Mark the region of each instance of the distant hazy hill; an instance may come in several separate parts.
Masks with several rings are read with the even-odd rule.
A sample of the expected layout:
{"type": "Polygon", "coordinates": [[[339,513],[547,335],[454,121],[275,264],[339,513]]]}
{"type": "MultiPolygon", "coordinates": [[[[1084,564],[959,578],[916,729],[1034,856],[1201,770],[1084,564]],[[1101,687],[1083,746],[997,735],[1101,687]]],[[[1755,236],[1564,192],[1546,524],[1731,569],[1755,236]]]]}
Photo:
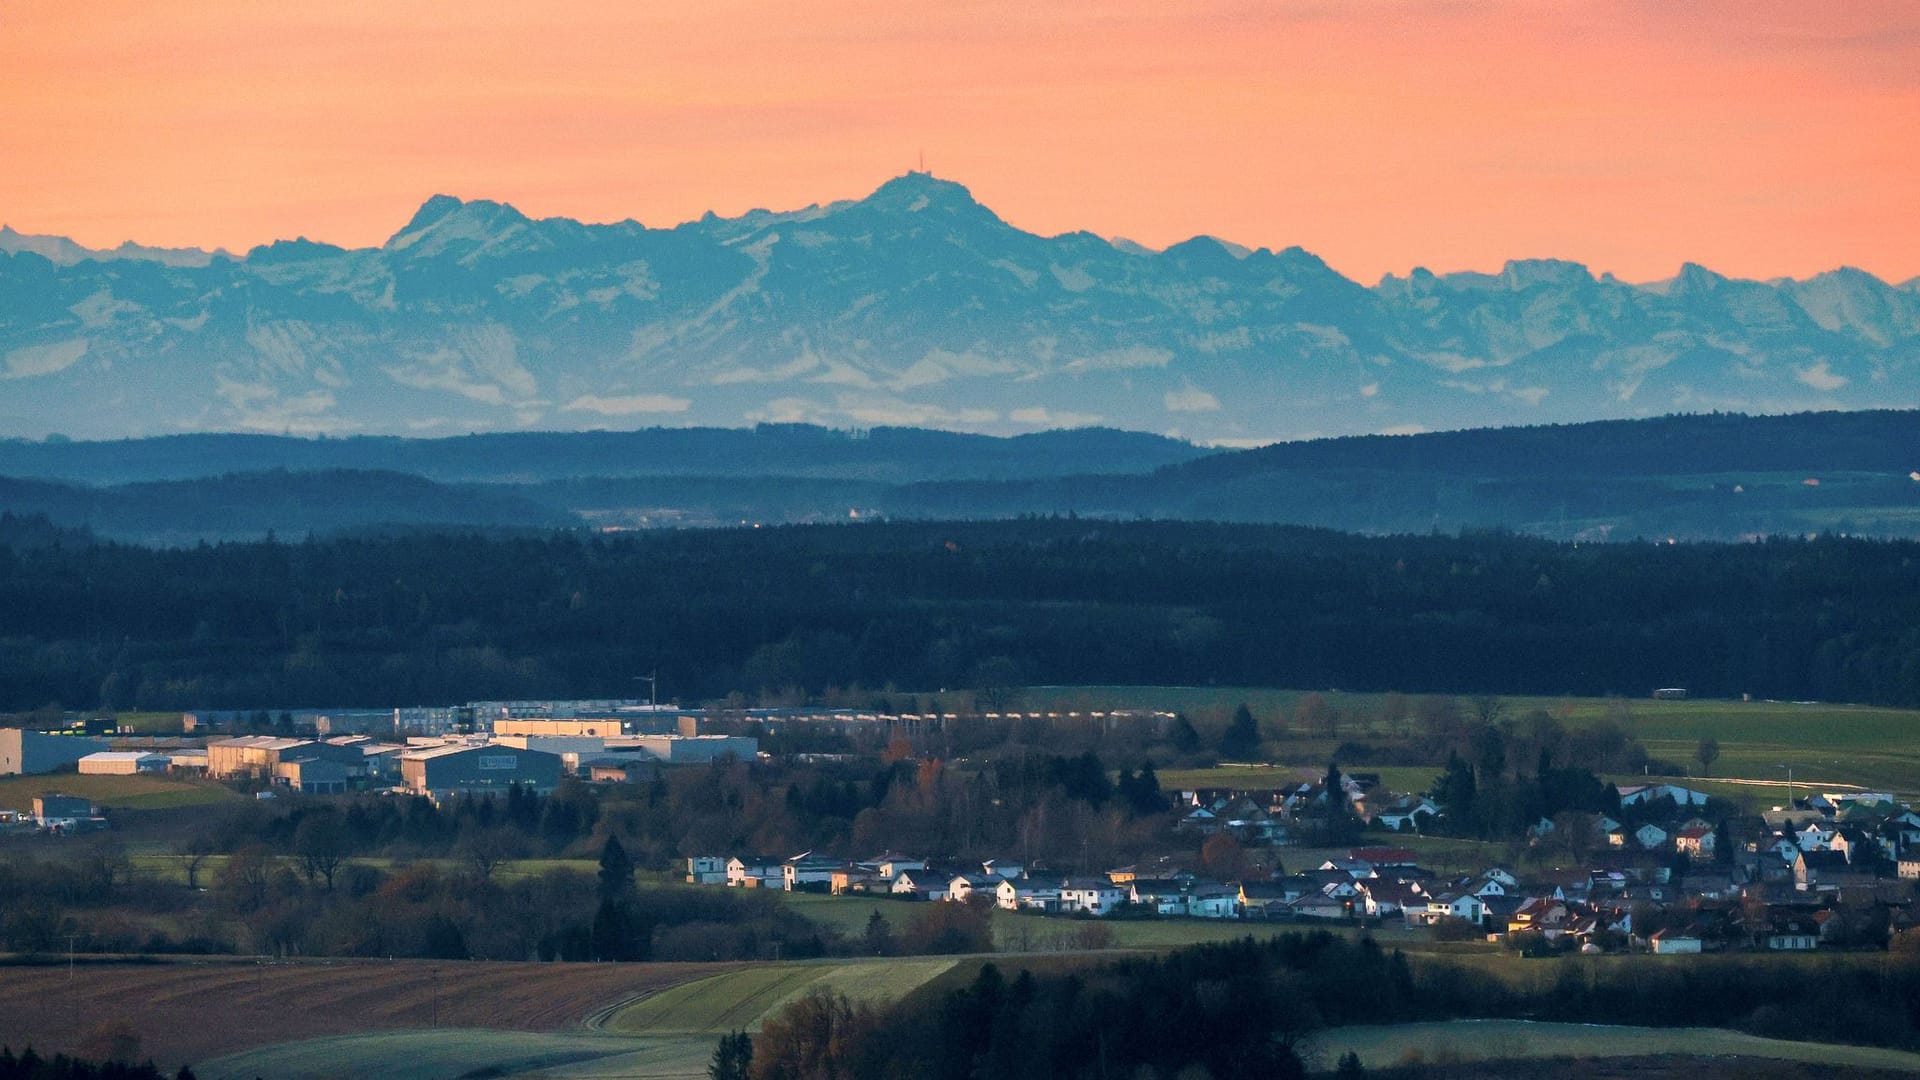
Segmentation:
{"type": "Polygon", "coordinates": [[[911,173],[856,201],[667,227],[530,219],[506,205],[435,196],[381,247],[353,250],[297,239],[239,256],[132,248],[93,253],[56,237],[0,236],[0,433],[106,438],[197,431],[424,434],[531,429],[810,422],[839,427],[912,426],[1007,434],[1088,423],[1221,442],[1417,429],[1564,422],[1716,409],[1770,412],[1920,403],[1920,290],[1844,268],[1803,280],[1739,281],[1688,264],[1671,281],[1637,286],[1561,261],[1513,262],[1497,274],[1413,272],[1366,288],[1299,248],[1251,251],[1202,237],[1157,252],[1079,232],[1043,238],[1009,226],[957,184],[911,173]]]}
{"type": "Polygon", "coordinates": [[[906,428],[879,428],[859,433],[786,423],[743,429],[664,428],[621,432],[506,433],[434,439],[379,437],[319,439],[237,434],[184,435],[98,442],[0,440],[0,474],[103,484],[142,480],[194,478],[238,471],[355,469],[401,472],[447,481],[533,482],[553,479],[676,475],[828,477],[900,483],[920,480],[1018,478],[1086,473],[1140,473],[1214,452],[1156,435],[1091,428],[1044,432],[1005,438],[906,428]]]}
{"type": "Polygon", "coordinates": [[[955,519],[1055,515],[1289,523],[1381,534],[1496,527],[1568,539],[1725,539],[1818,531],[1920,538],[1920,411],[1758,416],[1713,415],[1306,442],[1214,454],[1147,436],[1076,430],[1007,440],[895,429],[861,437],[816,429],[508,435],[429,441],[201,436],[102,444],[0,444],[0,471],[29,471],[63,480],[0,480],[0,511],[35,514],[112,537],[159,542],[401,526],[654,528],[871,519],[876,516],[955,519]],[[257,471],[208,476],[214,461],[257,471]],[[393,471],[411,465],[439,479],[393,471]],[[167,478],[126,483],[129,474],[167,478]]]}
{"type": "Polygon", "coordinates": [[[575,516],[534,502],[512,487],[452,486],[402,474],[355,471],[293,473],[278,470],[177,481],[156,481],[101,488],[0,478],[0,507],[16,515],[42,515],[60,526],[82,526],[103,537],[164,544],[262,536],[271,532],[290,538],[371,526],[569,527],[579,522],[575,516]]]}
{"type": "Polygon", "coordinates": [[[991,517],[1072,512],[1080,515],[1304,524],[1377,534],[1496,527],[1564,539],[1688,538],[1721,540],[1827,531],[1890,537],[1920,537],[1920,411],[1884,411],[1759,417],[1713,415],[1291,443],[1205,458],[1135,477],[1075,477],[1002,483],[926,483],[891,491],[880,508],[903,517],[991,517]]]}

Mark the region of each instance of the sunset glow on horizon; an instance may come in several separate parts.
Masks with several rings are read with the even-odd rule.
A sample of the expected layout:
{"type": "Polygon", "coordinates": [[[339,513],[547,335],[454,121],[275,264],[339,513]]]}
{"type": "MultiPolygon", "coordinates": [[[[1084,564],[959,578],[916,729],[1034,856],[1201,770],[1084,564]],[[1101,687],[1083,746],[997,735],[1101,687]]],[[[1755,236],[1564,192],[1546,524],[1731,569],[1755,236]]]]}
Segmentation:
{"type": "Polygon", "coordinates": [[[1080,229],[1160,247],[1202,233],[1257,247],[1302,246],[1363,283],[1412,268],[1492,270],[1511,258],[1569,258],[1635,282],[1669,277],[1687,260],[1739,277],[1806,276],[1847,264],[1899,283],[1920,274],[1920,6],[1905,2],[1535,3],[1459,0],[1034,4],[990,0],[926,8],[868,3],[581,4],[560,14],[492,0],[452,5],[217,0],[182,6],[109,0],[84,7],[25,0],[0,9],[0,220],[23,232],[67,235],[82,243],[245,248],[298,235],[353,247],[380,244],[432,193],[508,201],[530,215],[667,226],[701,216],[857,198],[918,164],[961,183],[1013,225],[1046,235],[1080,229]]]}

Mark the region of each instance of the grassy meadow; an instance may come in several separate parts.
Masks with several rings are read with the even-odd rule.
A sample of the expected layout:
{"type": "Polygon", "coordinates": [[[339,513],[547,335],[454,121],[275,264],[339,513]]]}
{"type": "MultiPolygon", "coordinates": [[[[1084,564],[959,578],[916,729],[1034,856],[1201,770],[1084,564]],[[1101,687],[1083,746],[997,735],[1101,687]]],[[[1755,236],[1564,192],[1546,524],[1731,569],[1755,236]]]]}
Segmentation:
{"type": "Polygon", "coordinates": [[[1355,1052],[1365,1068],[1378,1068],[1425,1063],[1436,1065],[1547,1057],[1609,1058],[1672,1054],[1676,1055],[1751,1058],[1920,1072],[1920,1054],[1880,1048],[1769,1039],[1717,1028],[1658,1028],[1501,1020],[1468,1020],[1335,1028],[1316,1034],[1311,1045],[1326,1068],[1346,1052],[1355,1052]]]}
{"type": "Polygon", "coordinates": [[[0,777],[0,808],[30,811],[33,797],[43,793],[55,792],[90,798],[98,807],[133,810],[158,810],[211,804],[241,798],[234,790],[214,782],[163,775],[83,775],[76,773],[0,777]]]}
{"type": "Polygon", "coordinates": [[[832,960],[761,964],[675,986],[645,997],[613,1014],[604,1024],[605,1031],[627,1034],[694,1034],[714,1036],[735,1030],[757,1030],[765,1018],[799,997],[817,989],[842,994],[851,999],[879,1004],[899,999],[951,969],[957,961],[953,956],[832,960]]]}
{"type": "MultiPolygon", "coordinates": [[[[1755,801],[1783,801],[1790,767],[1796,792],[1823,787],[1864,788],[1920,799],[1920,710],[1822,703],[1513,696],[1500,698],[1510,719],[1540,708],[1571,728],[1615,719],[1655,757],[1698,771],[1693,754],[1703,737],[1717,740],[1722,754],[1707,778],[1714,793],[1745,796],[1755,801]]],[[[1309,691],[1221,687],[1042,687],[1025,690],[1018,707],[1034,712],[1121,708],[1160,709],[1184,712],[1204,731],[1224,725],[1236,706],[1244,702],[1266,726],[1291,713],[1309,691]]],[[[1382,718],[1388,694],[1323,691],[1318,695],[1342,716],[1336,736],[1290,732],[1270,745],[1279,759],[1276,768],[1230,766],[1215,770],[1171,770],[1160,774],[1163,786],[1275,786],[1288,780],[1316,776],[1340,741],[1403,734],[1417,721],[1398,722],[1382,718]]],[[[1433,768],[1362,768],[1383,773],[1383,781],[1396,789],[1417,790],[1431,780],[1433,768]]]]}

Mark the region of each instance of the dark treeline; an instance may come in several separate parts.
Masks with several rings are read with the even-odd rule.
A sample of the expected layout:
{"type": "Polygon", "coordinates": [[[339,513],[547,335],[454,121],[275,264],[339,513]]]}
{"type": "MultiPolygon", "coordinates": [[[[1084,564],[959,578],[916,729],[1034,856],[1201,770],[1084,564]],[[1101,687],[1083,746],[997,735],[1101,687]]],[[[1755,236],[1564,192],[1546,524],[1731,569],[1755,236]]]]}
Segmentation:
{"type": "MultiPolygon", "coordinates": [[[[97,1063],[61,1055],[43,1059],[29,1046],[17,1057],[9,1047],[0,1047],[0,1080],[168,1080],[167,1075],[150,1062],[139,1065],[116,1061],[97,1063]]],[[[194,1080],[194,1074],[190,1068],[183,1066],[172,1080],[194,1080]]]]}
{"type": "Polygon", "coordinates": [[[769,1019],[751,1046],[749,1075],[758,1080],[889,1080],[893,1078],[1195,1076],[1223,1079],[1304,1077],[1303,1048],[1321,1027],[1472,1018],[1508,1018],[1663,1026],[1722,1026],[1773,1037],[1912,1047],[1920,1037],[1920,967],[1907,958],[1889,964],[1797,964],[1726,958],[1692,966],[1565,964],[1558,979],[1538,984],[1490,977],[1483,966],[1437,957],[1409,958],[1374,944],[1315,933],[1192,947],[1157,958],[1128,959],[1067,974],[1019,973],[1010,979],[989,963],[967,987],[921,993],[881,1010],[818,993],[769,1019]],[[1792,1002],[1847,1002],[1846,1008],[1804,1010],[1792,1002]]]}
{"type": "Polygon", "coordinates": [[[80,541],[0,549],[0,708],[183,708],[307,704],[387,706],[515,697],[629,695],[633,672],[658,668],[680,698],[716,697],[732,691],[1007,686],[1025,683],[1233,684],[1459,692],[1633,694],[1677,684],[1699,693],[1920,705],[1920,543],[1826,539],[1731,545],[1563,545],[1500,534],[1366,538],[1298,528],[1170,523],[1094,523],[1056,519],[998,523],[873,525],[532,538],[433,535],[154,550],[80,541]]]}

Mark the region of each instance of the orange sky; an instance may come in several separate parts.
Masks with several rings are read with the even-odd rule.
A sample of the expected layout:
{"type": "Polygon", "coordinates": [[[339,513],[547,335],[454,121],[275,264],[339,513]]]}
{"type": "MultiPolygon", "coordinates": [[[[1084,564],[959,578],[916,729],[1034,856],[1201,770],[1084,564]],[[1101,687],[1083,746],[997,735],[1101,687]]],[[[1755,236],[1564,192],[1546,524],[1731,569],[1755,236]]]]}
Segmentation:
{"type": "Polygon", "coordinates": [[[244,247],[293,234],[355,246],[381,242],[432,192],[508,200],[531,214],[669,225],[701,214],[857,197],[912,166],[923,146],[934,173],[960,181],[1013,224],[1046,234],[1080,228],[1161,245],[1204,232],[1256,246],[1301,245],[1369,284],[1387,270],[1492,268],[1513,257],[1565,256],[1635,281],[1668,277],[1686,259],[1741,276],[1805,275],[1848,263],[1897,281],[1920,275],[1920,5],[1907,0],[1844,1],[1198,0],[867,2],[456,3],[109,0],[0,2],[0,221],[85,242],[244,247]]]}

